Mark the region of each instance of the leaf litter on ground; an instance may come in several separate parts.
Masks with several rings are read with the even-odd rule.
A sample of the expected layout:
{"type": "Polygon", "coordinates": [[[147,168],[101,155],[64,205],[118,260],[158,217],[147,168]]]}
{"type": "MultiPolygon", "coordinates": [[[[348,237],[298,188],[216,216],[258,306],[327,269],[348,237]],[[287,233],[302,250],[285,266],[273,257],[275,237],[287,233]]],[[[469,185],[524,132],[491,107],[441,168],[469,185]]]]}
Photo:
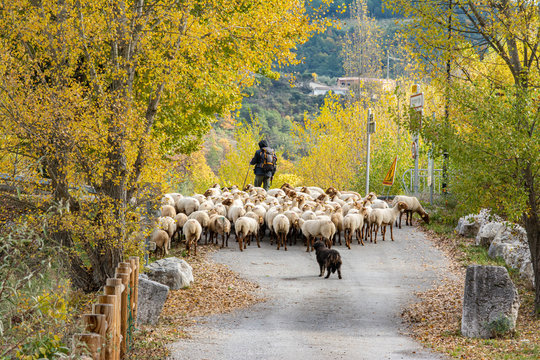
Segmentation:
{"type": "MultiPolygon", "coordinates": [[[[265,300],[260,291],[258,284],[244,279],[224,265],[214,262],[211,258],[211,254],[218,251],[219,247],[215,245],[199,245],[197,249],[198,254],[183,258],[193,267],[194,282],[188,288],[170,291],[159,320],[157,326],[138,326],[139,330],[136,335],[133,348],[129,355],[129,359],[164,359],[170,354],[166,346],[178,339],[191,337],[188,328],[200,321],[205,321],[200,317],[226,313],[245,308],[265,300]]],[[[182,248],[173,248],[171,255],[182,259],[182,248]]]]}

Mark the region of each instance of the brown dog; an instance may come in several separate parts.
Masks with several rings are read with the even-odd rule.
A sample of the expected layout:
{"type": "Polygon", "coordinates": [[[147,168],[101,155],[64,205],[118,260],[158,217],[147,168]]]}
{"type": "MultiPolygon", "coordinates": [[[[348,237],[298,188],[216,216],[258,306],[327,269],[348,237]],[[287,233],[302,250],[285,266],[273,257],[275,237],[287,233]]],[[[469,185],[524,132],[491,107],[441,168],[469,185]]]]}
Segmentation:
{"type": "Polygon", "coordinates": [[[323,242],[317,241],[314,246],[316,253],[317,261],[319,265],[320,269],[320,277],[324,274],[325,269],[327,270],[327,274],[325,278],[329,278],[330,273],[335,273],[337,269],[339,279],[342,279],[341,272],[340,267],[341,269],[342,262],[341,257],[338,251],[334,249],[330,249],[326,248],[323,242]]]}

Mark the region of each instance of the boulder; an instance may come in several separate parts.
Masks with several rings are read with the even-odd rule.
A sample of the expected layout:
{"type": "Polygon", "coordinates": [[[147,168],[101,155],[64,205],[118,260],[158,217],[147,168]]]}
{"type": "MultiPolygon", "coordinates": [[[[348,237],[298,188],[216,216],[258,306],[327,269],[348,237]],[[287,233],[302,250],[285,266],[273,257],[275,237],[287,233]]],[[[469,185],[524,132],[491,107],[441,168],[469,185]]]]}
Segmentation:
{"type": "Polygon", "coordinates": [[[481,225],[479,221],[477,221],[477,215],[468,215],[459,219],[458,224],[455,230],[459,235],[466,237],[475,237],[477,234],[481,225]]]}
{"type": "Polygon", "coordinates": [[[461,330],[463,336],[469,337],[488,338],[514,331],[520,304],[517,290],[510,278],[506,268],[498,266],[490,266],[472,265],[467,268],[466,273],[461,330]]]}
{"type": "Polygon", "coordinates": [[[155,325],[158,320],[169,292],[169,287],[154,281],[150,280],[143,274],[139,276],[138,300],[137,309],[137,322],[140,324],[146,324],[155,325]]]}
{"type": "Polygon", "coordinates": [[[480,226],[478,233],[476,237],[476,245],[482,246],[489,247],[496,236],[501,229],[504,225],[504,223],[498,222],[489,222],[480,226]]]}
{"type": "Polygon", "coordinates": [[[520,273],[520,277],[526,280],[528,287],[533,290],[535,289],[535,282],[533,266],[532,262],[530,260],[523,263],[519,271],[520,273]]]}
{"type": "Polygon", "coordinates": [[[505,250],[503,253],[503,258],[506,264],[512,268],[519,270],[525,262],[531,261],[531,256],[528,244],[519,242],[516,242],[505,248],[505,250]]]}
{"type": "Polygon", "coordinates": [[[527,242],[526,232],[521,226],[507,222],[503,222],[504,226],[500,228],[495,237],[492,241],[498,241],[502,243],[527,242]]]}
{"type": "Polygon", "coordinates": [[[509,244],[511,243],[503,243],[499,241],[493,241],[490,246],[488,250],[488,256],[492,258],[503,257],[506,253],[510,252],[513,247],[517,246],[517,243],[509,244]]]}
{"type": "Polygon", "coordinates": [[[150,279],[166,285],[172,290],[178,290],[189,286],[194,280],[192,272],[192,267],[184,260],[173,257],[162,259],[150,264],[146,268],[146,273],[150,279]]]}
{"type": "Polygon", "coordinates": [[[519,270],[525,262],[530,261],[530,253],[525,230],[521,227],[517,225],[505,222],[499,229],[488,249],[488,255],[493,258],[502,257],[508,266],[519,270]]]}

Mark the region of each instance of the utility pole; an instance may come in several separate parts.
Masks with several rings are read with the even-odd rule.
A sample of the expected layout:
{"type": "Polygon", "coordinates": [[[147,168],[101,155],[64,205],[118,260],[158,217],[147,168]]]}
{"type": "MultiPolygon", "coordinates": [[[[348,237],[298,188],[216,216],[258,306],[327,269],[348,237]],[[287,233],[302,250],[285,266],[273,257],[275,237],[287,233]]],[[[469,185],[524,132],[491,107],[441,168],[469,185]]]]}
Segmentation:
{"type": "Polygon", "coordinates": [[[410,106],[412,111],[411,115],[418,119],[418,123],[413,126],[415,126],[414,130],[412,148],[412,155],[414,159],[414,195],[418,198],[418,190],[419,176],[418,172],[419,164],[419,134],[421,129],[422,123],[423,112],[424,102],[424,97],[419,85],[415,83],[412,87],[412,94],[410,97],[410,106]]]}
{"type": "Polygon", "coordinates": [[[366,170],[366,196],[369,192],[369,183],[370,163],[370,135],[375,132],[376,125],[374,120],[373,119],[373,114],[371,108],[368,108],[368,112],[366,128],[367,132],[367,147],[366,170]]]}
{"type": "Polygon", "coordinates": [[[387,73],[386,80],[389,80],[389,62],[390,60],[399,61],[403,61],[403,59],[397,58],[390,56],[388,50],[387,53],[387,64],[386,69],[387,67],[387,73]]]}

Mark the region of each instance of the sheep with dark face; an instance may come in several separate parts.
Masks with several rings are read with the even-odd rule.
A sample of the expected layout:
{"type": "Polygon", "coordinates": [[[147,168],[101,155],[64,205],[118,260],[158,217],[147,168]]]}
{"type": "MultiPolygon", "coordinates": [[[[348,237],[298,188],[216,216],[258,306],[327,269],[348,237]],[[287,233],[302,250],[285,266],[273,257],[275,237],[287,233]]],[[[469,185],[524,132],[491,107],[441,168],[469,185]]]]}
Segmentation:
{"type": "MultiPolygon", "coordinates": [[[[397,195],[393,200],[393,205],[398,202],[404,202],[408,207],[405,212],[406,216],[406,225],[412,226],[412,219],[414,213],[418,213],[426,224],[429,224],[429,216],[422,206],[417,198],[413,196],[413,197],[401,195],[397,195]]],[[[401,228],[401,222],[402,214],[400,214],[399,219],[399,228],[401,228]]]]}

